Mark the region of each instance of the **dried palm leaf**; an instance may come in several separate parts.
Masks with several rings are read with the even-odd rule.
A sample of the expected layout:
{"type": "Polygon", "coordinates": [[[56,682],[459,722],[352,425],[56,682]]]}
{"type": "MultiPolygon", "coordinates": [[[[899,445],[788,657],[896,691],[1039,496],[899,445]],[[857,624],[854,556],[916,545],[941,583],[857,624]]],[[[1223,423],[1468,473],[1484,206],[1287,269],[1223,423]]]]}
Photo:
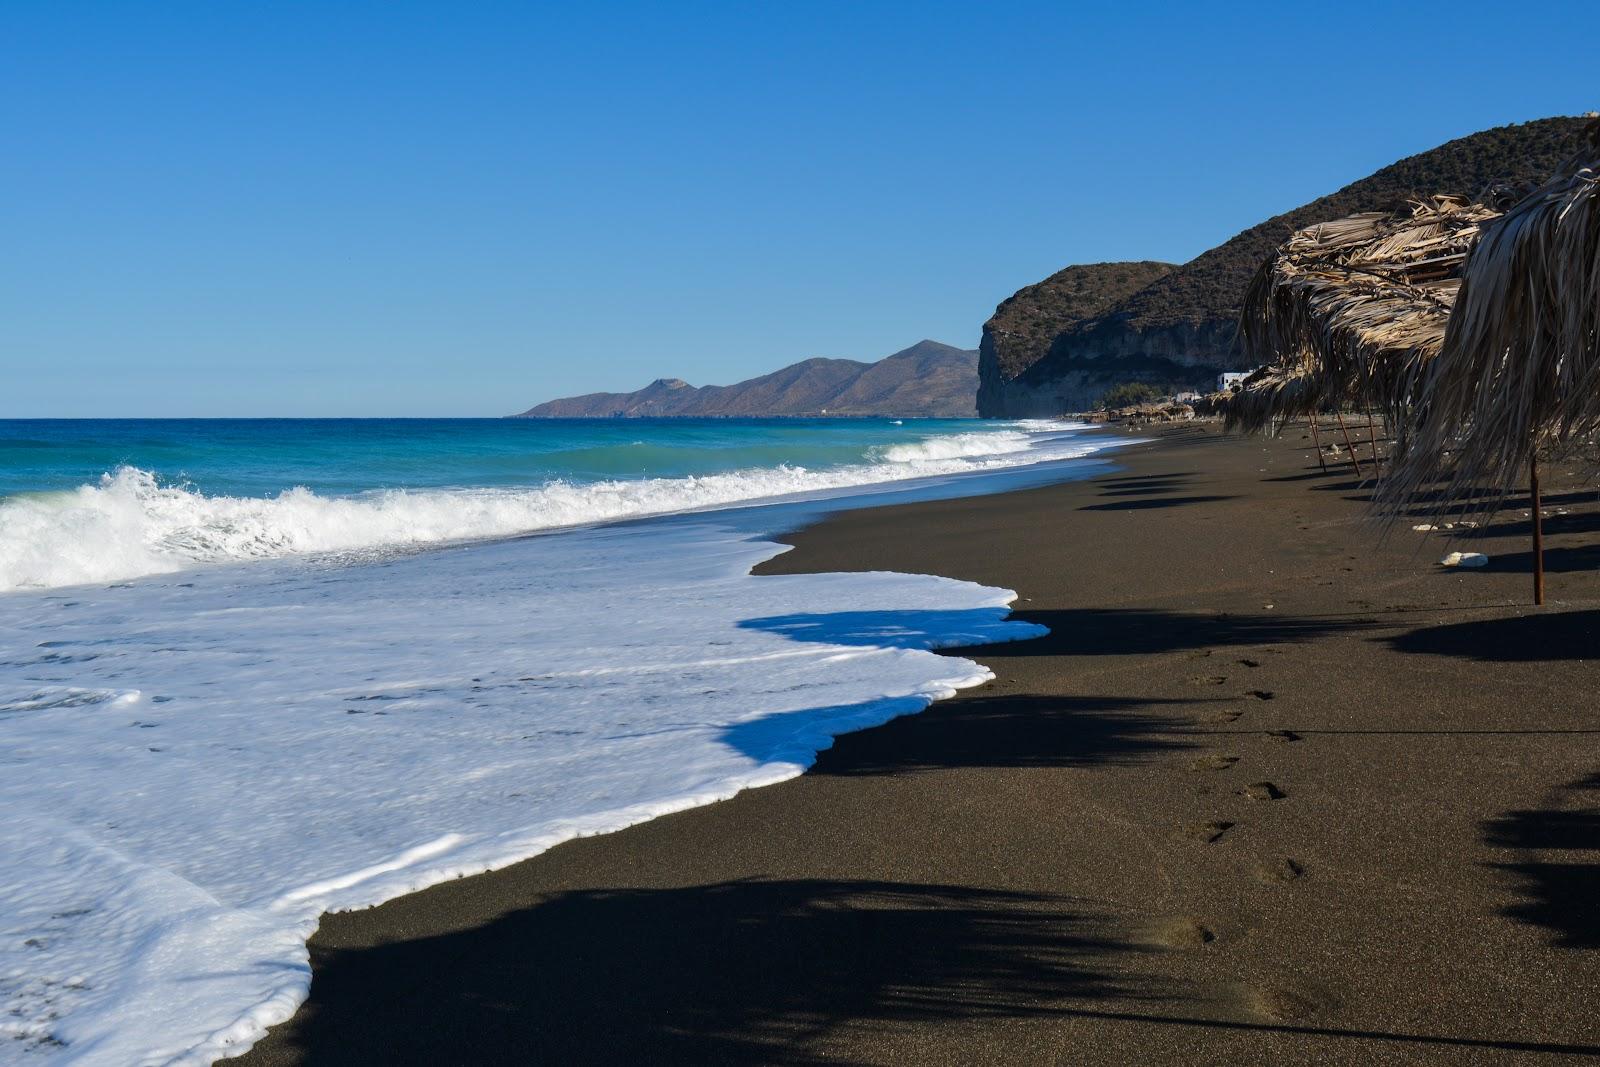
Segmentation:
{"type": "Polygon", "coordinates": [[[1323,399],[1315,379],[1305,367],[1271,366],[1262,368],[1246,379],[1230,397],[1224,410],[1226,430],[1238,430],[1253,434],[1273,429],[1290,417],[1310,413],[1319,407],[1323,399]]]}
{"type": "Polygon", "coordinates": [[[1494,209],[1453,197],[1439,196],[1416,202],[1409,213],[1362,213],[1299,230],[1259,269],[1245,297],[1239,336],[1246,356],[1267,364],[1270,372],[1247,381],[1240,395],[1259,393],[1245,402],[1237,425],[1251,433],[1330,403],[1354,401],[1380,408],[1394,418],[1414,403],[1421,369],[1438,353],[1459,283],[1458,276],[1483,224],[1496,217],[1494,209]]]}
{"type": "MultiPolygon", "coordinates": [[[[1440,353],[1420,385],[1425,394],[1383,497],[1395,505],[1442,484],[1448,494],[1465,498],[1475,486],[1499,491],[1482,498],[1485,510],[1498,506],[1512,490],[1523,485],[1535,451],[1545,444],[1566,445],[1600,431],[1600,143],[1566,163],[1555,176],[1486,227],[1470,257],[1440,353]]],[[[1599,122],[1590,131],[1591,141],[1600,141],[1599,122]]]]}

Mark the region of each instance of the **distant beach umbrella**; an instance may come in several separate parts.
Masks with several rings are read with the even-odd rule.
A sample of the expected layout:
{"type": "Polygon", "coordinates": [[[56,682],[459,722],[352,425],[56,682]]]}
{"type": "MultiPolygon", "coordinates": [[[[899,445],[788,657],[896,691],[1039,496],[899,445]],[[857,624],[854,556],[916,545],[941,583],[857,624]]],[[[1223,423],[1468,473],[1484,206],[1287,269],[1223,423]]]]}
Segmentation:
{"type": "Polygon", "coordinates": [[[1282,363],[1263,366],[1244,381],[1227,400],[1222,409],[1225,419],[1225,429],[1256,433],[1274,429],[1286,419],[1316,411],[1324,405],[1320,385],[1304,361],[1294,364],[1282,363]]]}

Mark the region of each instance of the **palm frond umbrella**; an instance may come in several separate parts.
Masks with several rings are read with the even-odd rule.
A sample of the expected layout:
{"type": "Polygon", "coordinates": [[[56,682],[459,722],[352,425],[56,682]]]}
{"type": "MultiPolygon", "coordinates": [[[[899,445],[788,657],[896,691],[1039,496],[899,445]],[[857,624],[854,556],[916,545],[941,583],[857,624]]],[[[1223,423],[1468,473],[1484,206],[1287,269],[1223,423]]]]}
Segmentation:
{"type": "Polygon", "coordinates": [[[1496,510],[1529,475],[1535,543],[1535,600],[1543,602],[1543,569],[1536,458],[1540,446],[1569,444],[1600,431],[1600,121],[1589,128],[1590,147],[1565,164],[1545,183],[1485,227],[1465,268],[1460,290],[1438,358],[1428,368],[1413,425],[1383,495],[1391,503],[1409,500],[1443,481],[1447,496],[1464,497],[1477,486],[1491,489],[1481,508],[1496,510]]]}
{"type": "Polygon", "coordinates": [[[1322,406],[1352,401],[1383,410],[1393,423],[1415,400],[1421,371],[1438,353],[1459,284],[1459,275],[1483,225],[1497,216],[1495,209],[1456,197],[1438,196],[1416,202],[1408,213],[1367,212],[1308,227],[1293,234],[1259,270],[1246,293],[1239,331],[1244,355],[1266,365],[1246,382],[1231,406],[1229,425],[1251,433],[1272,429],[1290,417],[1315,414],[1322,406]]]}
{"type": "Polygon", "coordinates": [[[1225,429],[1255,433],[1265,431],[1291,416],[1314,410],[1322,401],[1319,381],[1303,361],[1296,364],[1281,363],[1264,366],[1251,374],[1229,398],[1225,411],[1225,429]]]}

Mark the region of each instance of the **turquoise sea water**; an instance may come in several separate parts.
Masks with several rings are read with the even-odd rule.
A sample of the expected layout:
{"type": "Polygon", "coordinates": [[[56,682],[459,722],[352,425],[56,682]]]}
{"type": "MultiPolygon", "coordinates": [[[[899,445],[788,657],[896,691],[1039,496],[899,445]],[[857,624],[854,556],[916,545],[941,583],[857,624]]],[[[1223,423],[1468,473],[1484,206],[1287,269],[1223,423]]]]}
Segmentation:
{"type": "Polygon", "coordinates": [[[331,553],[364,553],[509,536],[620,520],[739,505],[1037,463],[1082,452],[1081,428],[1062,423],[965,420],[486,420],[141,420],[0,422],[0,591],[135,578],[205,564],[331,553]]]}
{"type": "Polygon", "coordinates": [[[162,484],[186,484],[207,495],[261,496],[300,486],[325,494],[351,494],[373,489],[528,486],[559,478],[579,482],[650,477],[685,477],[788,464],[821,470],[873,459],[875,450],[960,433],[992,431],[1005,425],[974,420],[683,420],[361,419],[161,420],[0,420],[0,495],[76,488],[125,466],[152,472],[162,484]]]}

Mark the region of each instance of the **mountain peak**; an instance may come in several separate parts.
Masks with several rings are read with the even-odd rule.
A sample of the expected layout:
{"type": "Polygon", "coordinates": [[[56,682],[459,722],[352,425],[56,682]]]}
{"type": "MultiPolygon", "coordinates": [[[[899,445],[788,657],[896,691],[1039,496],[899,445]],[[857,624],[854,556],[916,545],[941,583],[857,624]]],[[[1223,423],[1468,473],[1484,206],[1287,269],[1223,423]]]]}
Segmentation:
{"type": "Polygon", "coordinates": [[[914,344],[887,357],[887,359],[913,359],[934,356],[943,356],[961,352],[963,350],[947,344],[930,339],[922,339],[914,344]]]}

